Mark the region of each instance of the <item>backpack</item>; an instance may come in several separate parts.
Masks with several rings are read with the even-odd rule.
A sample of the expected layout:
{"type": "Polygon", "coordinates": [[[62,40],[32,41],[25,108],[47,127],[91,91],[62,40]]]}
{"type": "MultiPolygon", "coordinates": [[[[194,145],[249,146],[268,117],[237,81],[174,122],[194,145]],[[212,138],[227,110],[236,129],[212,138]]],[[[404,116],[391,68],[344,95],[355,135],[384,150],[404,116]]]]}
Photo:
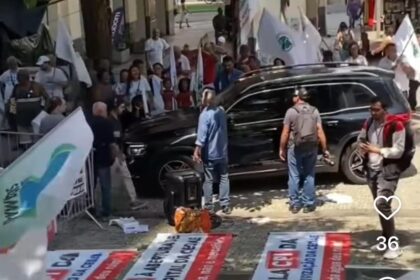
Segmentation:
{"type": "Polygon", "coordinates": [[[304,104],[302,107],[298,106],[293,106],[294,110],[296,110],[298,114],[295,125],[294,130],[293,138],[295,147],[301,149],[316,149],[318,145],[317,120],[315,114],[316,108],[308,104],[304,104]]]}
{"type": "MultiPolygon", "coordinates": [[[[410,122],[406,122],[405,124],[404,122],[405,134],[405,139],[404,150],[403,154],[400,159],[397,160],[397,164],[401,172],[403,172],[408,169],[411,165],[412,160],[414,156],[416,148],[415,144],[414,135],[415,135],[410,122]]],[[[368,132],[373,122],[373,118],[369,118],[367,125],[366,131],[368,132]]],[[[396,128],[396,122],[391,123],[391,135],[395,132],[396,128]]]]}
{"type": "Polygon", "coordinates": [[[212,223],[210,215],[207,210],[201,210],[182,207],[176,209],[174,216],[175,228],[178,233],[193,233],[202,232],[206,233],[210,232],[212,227],[212,223]]]}

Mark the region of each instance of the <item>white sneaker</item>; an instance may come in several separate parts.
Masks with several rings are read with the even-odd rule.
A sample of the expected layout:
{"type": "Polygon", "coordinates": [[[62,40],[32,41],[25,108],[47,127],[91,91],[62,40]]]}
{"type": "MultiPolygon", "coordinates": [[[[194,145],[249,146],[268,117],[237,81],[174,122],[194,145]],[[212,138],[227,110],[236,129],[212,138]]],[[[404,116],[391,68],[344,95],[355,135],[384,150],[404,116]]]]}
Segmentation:
{"type": "Polygon", "coordinates": [[[370,251],[374,253],[380,253],[384,251],[381,251],[377,248],[381,246],[380,243],[377,243],[370,247],[370,251]]]}
{"type": "Polygon", "coordinates": [[[398,258],[403,254],[402,249],[398,248],[399,249],[395,250],[388,249],[383,256],[384,259],[389,260],[393,260],[398,258]]]}

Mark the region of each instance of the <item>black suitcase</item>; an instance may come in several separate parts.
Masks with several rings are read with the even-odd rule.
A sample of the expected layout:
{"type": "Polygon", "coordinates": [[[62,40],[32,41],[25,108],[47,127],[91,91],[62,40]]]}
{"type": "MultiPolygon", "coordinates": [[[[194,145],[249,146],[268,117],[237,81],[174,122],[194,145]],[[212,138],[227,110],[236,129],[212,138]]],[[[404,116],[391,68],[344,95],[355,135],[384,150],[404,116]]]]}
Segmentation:
{"type": "Polygon", "coordinates": [[[177,207],[181,207],[196,208],[200,209],[202,206],[202,180],[201,176],[199,172],[192,170],[187,171],[174,171],[167,174],[166,179],[165,192],[164,205],[164,209],[165,215],[170,225],[174,226],[174,217],[175,211],[177,207]]]}

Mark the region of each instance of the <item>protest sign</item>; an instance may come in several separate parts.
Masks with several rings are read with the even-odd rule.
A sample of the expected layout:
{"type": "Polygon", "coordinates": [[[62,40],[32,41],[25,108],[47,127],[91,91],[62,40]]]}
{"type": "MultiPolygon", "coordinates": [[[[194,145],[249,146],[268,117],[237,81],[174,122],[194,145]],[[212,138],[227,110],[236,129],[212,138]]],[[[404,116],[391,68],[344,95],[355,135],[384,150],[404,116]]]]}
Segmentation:
{"type": "Polygon", "coordinates": [[[268,238],[265,248],[253,277],[254,280],[271,279],[275,279],[292,280],[296,279],[305,280],[327,280],[332,279],[345,280],[345,266],[350,262],[351,236],[347,233],[306,232],[291,232],[289,233],[271,233],[268,238]]]}
{"type": "Polygon", "coordinates": [[[134,265],[123,279],[128,280],[151,279],[163,279],[208,280],[217,279],[232,241],[232,235],[228,234],[159,234],[153,242],[134,265]]]}
{"type": "Polygon", "coordinates": [[[135,251],[122,251],[100,250],[65,250],[63,251],[52,251],[47,253],[47,274],[51,280],[65,280],[69,279],[86,280],[92,280],[96,279],[109,280],[119,279],[124,274],[127,269],[134,261],[139,254],[135,251]]]}

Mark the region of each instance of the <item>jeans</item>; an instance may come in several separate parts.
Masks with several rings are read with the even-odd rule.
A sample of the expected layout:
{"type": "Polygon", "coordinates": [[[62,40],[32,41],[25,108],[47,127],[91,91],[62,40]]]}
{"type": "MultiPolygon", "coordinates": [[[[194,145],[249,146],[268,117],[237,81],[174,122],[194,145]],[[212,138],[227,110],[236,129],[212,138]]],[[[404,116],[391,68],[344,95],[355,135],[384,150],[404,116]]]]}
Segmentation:
{"type": "Polygon", "coordinates": [[[316,203],[315,182],[315,169],[317,158],[317,150],[303,152],[292,147],[288,149],[288,161],[289,179],[288,183],[289,193],[290,205],[294,207],[307,206],[312,206],[316,203]],[[303,190],[304,191],[300,192],[300,186],[303,186],[303,190]]]}
{"type": "Polygon", "coordinates": [[[213,210],[213,183],[218,181],[219,185],[219,201],[221,206],[228,206],[230,201],[229,197],[230,189],[230,184],[228,174],[228,163],[226,159],[222,159],[220,160],[208,161],[204,163],[204,170],[205,180],[203,186],[205,205],[205,209],[213,210]]]}
{"type": "MultiPolygon", "coordinates": [[[[379,196],[389,197],[394,195],[398,184],[399,179],[388,180],[383,177],[382,171],[375,171],[369,169],[367,173],[367,177],[368,185],[371,191],[374,200],[379,196]]],[[[394,218],[387,220],[380,215],[379,215],[382,231],[382,236],[386,238],[387,240],[395,235],[395,225],[394,218]]],[[[382,212],[386,216],[390,216],[392,213],[392,205],[391,207],[392,200],[387,201],[383,199],[378,199],[376,202],[376,206],[378,210],[382,212]]]]}
{"type": "Polygon", "coordinates": [[[111,215],[111,198],[112,200],[111,193],[111,167],[97,167],[99,168],[95,168],[95,174],[94,185],[95,187],[97,183],[97,179],[99,179],[99,181],[101,188],[101,194],[102,202],[101,200],[102,210],[102,214],[105,218],[111,215]]]}

